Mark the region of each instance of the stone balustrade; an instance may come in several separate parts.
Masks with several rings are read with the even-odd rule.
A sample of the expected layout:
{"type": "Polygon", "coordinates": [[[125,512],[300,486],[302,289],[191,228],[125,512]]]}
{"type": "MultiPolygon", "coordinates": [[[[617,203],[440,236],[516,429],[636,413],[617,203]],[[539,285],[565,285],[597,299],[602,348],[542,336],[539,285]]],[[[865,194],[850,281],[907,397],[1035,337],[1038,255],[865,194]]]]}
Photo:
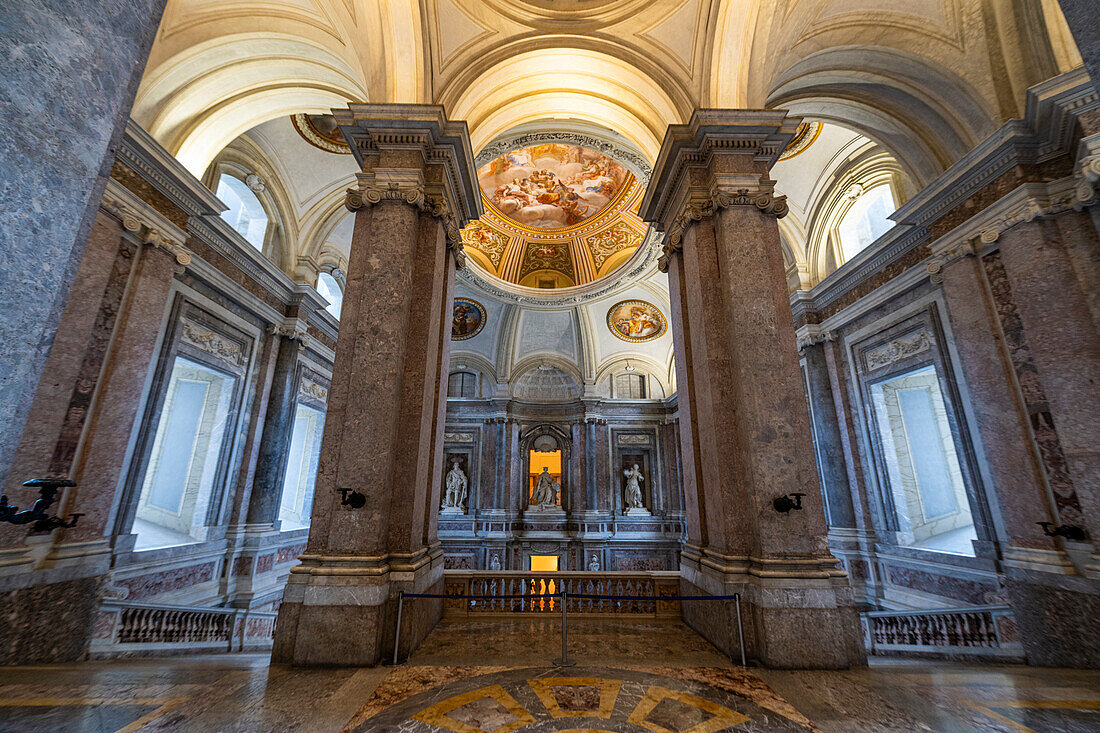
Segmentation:
{"type": "Polygon", "coordinates": [[[869,612],[862,615],[868,654],[882,656],[926,656],[960,658],[995,658],[1023,661],[1023,651],[1017,635],[1015,621],[1011,608],[1006,605],[949,609],[869,612]]]}
{"type": "Polygon", "coordinates": [[[538,597],[543,594],[559,594],[564,590],[567,595],[567,612],[571,615],[613,615],[642,619],[680,616],[680,601],[647,600],[653,597],[676,597],[679,592],[679,575],[676,571],[616,572],[558,571],[554,572],[504,571],[463,571],[445,572],[445,591],[448,595],[487,596],[491,598],[449,599],[445,601],[445,616],[536,614],[561,613],[560,597],[538,597]],[[610,596],[606,598],[586,598],[581,595],[610,596]]]}
{"type": "Polygon", "coordinates": [[[219,652],[258,651],[270,649],[275,626],[276,614],[245,609],[176,606],[107,601],[100,606],[90,650],[91,658],[101,658],[219,652]]]}

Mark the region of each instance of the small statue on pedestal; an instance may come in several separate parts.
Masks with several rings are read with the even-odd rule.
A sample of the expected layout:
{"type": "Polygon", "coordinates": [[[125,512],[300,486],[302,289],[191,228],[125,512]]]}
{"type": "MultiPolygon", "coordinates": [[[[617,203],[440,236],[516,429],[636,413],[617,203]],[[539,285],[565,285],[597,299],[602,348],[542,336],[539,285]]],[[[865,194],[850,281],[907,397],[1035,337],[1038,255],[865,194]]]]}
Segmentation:
{"type": "Polygon", "coordinates": [[[446,492],[443,507],[443,513],[464,513],[464,506],[467,496],[468,479],[460,467],[460,462],[457,458],[452,460],[452,467],[446,476],[445,481],[446,492]]]}
{"type": "Polygon", "coordinates": [[[554,481],[552,476],[548,471],[548,467],[543,467],[542,472],[538,475],[536,486],[533,492],[532,499],[532,503],[539,509],[548,509],[557,505],[557,496],[560,489],[560,483],[554,481]]]}
{"type": "Polygon", "coordinates": [[[624,495],[626,508],[623,514],[628,515],[636,514],[641,515],[648,515],[649,513],[644,506],[640,484],[644,479],[638,464],[633,464],[632,468],[628,469],[623,472],[626,478],[625,497],[624,495]]]}

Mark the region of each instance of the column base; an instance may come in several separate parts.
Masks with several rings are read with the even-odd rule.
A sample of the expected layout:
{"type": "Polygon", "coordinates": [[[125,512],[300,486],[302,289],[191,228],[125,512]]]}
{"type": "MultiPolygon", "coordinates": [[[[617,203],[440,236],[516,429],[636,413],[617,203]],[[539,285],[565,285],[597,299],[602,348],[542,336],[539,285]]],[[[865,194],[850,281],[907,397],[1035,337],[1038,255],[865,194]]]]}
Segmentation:
{"type": "Polygon", "coordinates": [[[1096,669],[1100,667],[1100,639],[1096,634],[1097,620],[1100,616],[1100,584],[1096,580],[1016,569],[1010,569],[1005,579],[1005,590],[1014,613],[1022,646],[1029,665],[1096,669]]]}
{"type": "MultiPolygon", "coordinates": [[[[279,611],[271,662],[305,666],[373,666],[392,659],[399,592],[443,593],[443,549],[438,546],[410,556],[366,557],[344,557],[304,555],[302,564],[292,570],[279,611]]],[[[403,659],[415,650],[442,617],[442,599],[407,599],[403,607],[399,658],[403,659]]]]}
{"type": "MultiPolygon", "coordinates": [[[[831,566],[829,559],[791,560],[800,570],[763,567],[745,557],[741,563],[730,564],[724,556],[721,568],[716,558],[681,555],[680,592],[684,595],[742,595],[741,610],[746,656],[771,669],[840,669],[867,665],[859,619],[845,575],[831,566]]],[[[725,653],[735,658],[740,656],[735,602],[683,601],[681,605],[684,622],[725,653]]]]}

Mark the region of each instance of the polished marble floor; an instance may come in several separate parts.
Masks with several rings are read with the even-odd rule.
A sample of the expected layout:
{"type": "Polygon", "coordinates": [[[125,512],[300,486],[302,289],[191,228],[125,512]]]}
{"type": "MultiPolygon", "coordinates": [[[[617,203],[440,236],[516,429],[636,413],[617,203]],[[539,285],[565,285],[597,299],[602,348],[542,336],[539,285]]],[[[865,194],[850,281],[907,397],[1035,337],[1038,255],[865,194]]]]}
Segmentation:
{"type": "Polygon", "coordinates": [[[867,668],[836,672],[739,669],[680,623],[645,624],[605,621],[571,624],[570,653],[577,666],[560,670],[549,663],[561,653],[558,625],[539,620],[442,623],[407,663],[398,668],[311,670],[268,664],[264,654],[111,661],[0,669],[0,732],[102,733],[141,731],[326,732],[476,733],[486,731],[657,733],[717,733],[721,731],[820,731],[824,733],[943,731],[1080,733],[1100,731],[1100,672],[876,660],[867,668]]]}

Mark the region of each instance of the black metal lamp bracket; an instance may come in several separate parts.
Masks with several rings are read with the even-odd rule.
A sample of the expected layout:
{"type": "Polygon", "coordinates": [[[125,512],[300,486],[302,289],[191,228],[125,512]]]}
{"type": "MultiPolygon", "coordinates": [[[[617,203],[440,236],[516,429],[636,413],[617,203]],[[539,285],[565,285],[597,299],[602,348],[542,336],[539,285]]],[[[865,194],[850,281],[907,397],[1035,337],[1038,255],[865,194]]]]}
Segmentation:
{"type": "Polygon", "coordinates": [[[57,499],[58,492],[62,489],[76,486],[75,482],[68,479],[44,478],[26,481],[21,485],[39,489],[39,497],[30,509],[20,511],[18,507],[9,503],[6,495],[0,495],[0,521],[18,525],[34,523],[33,530],[39,532],[48,532],[61,527],[70,528],[75,526],[82,513],[71,513],[68,520],[48,515],[48,510],[57,499]]]}

